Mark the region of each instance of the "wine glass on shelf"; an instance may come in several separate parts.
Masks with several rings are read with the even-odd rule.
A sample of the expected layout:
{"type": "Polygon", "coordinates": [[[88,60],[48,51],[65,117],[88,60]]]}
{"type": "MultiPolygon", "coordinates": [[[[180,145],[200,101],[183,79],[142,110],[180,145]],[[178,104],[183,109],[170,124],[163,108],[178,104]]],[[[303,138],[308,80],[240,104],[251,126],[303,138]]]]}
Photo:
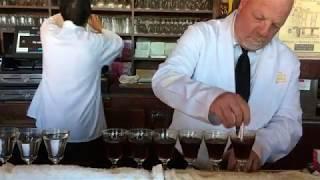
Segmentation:
{"type": "Polygon", "coordinates": [[[17,128],[7,127],[1,127],[0,130],[0,163],[1,165],[4,164],[11,158],[15,143],[16,143],[16,139],[18,135],[18,131],[17,128]]]}
{"type": "Polygon", "coordinates": [[[43,138],[48,154],[48,158],[53,164],[57,164],[63,159],[64,155],[65,148],[67,144],[68,136],[69,138],[70,131],[65,129],[47,129],[43,131],[43,138]]]}
{"type": "Polygon", "coordinates": [[[167,163],[169,162],[173,155],[174,149],[178,135],[178,131],[173,129],[156,129],[155,131],[154,129],[153,140],[153,141],[155,148],[154,148],[157,155],[159,159],[162,163],[164,169],[167,169],[167,163]]]}
{"type": "Polygon", "coordinates": [[[237,131],[232,131],[230,137],[231,137],[231,141],[235,156],[237,160],[238,167],[238,171],[245,171],[245,167],[247,163],[249,157],[252,150],[253,145],[255,141],[256,133],[256,131],[254,130],[245,130],[243,133],[243,137],[239,136],[236,132],[237,131]]]}
{"type": "Polygon", "coordinates": [[[187,160],[188,166],[189,168],[193,168],[193,164],[197,157],[201,142],[202,142],[203,135],[202,131],[198,130],[186,129],[184,129],[179,131],[179,139],[182,149],[186,162],[187,160]]]}
{"type": "Polygon", "coordinates": [[[111,129],[106,129],[102,131],[103,138],[105,143],[106,143],[106,148],[107,156],[110,160],[112,163],[112,168],[115,168],[119,159],[123,156],[123,154],[124,146],[127,141],[127,130],[119,128],[113,128],[111,129]]]}
{"type": "Polygon", "coordinates": [[[33,161],[38,157],[38,153],[42,139],[42,130],[37,128],[26,128],[22,129],[19,129],[19,134],[17,140],[17,144],[20,152],[20,156],[23,161],[28,165],[32,164],[33,161]]]}
{"type": "Polygon", "coordinates": [[[134,159],[137,163],[138,164],[138,168],[142,168],[142,164],[147,157],[149,153],[149,146],[152,142],[152,130],[148,129],[133,129],[128,132],[128,139],[130,146],[131,154],[134,159]]]}
{"type": "Polygon", "coordinates": [[[227,144],[229,136],[228,131],[220,129],[214,129],[212,130],[208,130],[204,132],[204,138],[206,146],[208,151],[209,157],[209,159],[213,166],[213,170],[218,171],[220,170],[220,164],[222,160],[223,154],[227,144]]]}

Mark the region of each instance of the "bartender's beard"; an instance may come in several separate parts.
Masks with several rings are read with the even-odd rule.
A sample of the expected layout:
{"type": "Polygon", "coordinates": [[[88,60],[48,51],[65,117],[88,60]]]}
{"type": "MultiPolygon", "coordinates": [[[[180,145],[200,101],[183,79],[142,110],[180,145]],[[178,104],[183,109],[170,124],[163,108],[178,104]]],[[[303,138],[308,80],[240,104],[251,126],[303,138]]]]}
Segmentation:
{"type": "Polygon", "coordinates": [[[249,38],[241,43],[241,46],[248,50],[253,51],[255,51],[264,47],[271,41],[263,38],[256,38],[250,37],[252,38],[249,38]]]}

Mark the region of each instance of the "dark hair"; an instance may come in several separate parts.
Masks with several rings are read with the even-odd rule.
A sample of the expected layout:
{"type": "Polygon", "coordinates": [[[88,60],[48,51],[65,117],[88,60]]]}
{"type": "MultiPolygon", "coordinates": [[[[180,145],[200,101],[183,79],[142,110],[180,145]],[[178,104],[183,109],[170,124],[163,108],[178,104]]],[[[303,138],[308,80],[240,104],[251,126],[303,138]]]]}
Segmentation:
{"type": "Polygon", "coordinates": [[[79,26],[83,26],[86,24],[91,13],[91,5],[90,0],[60,0],[60,12],[64,20],[68,20],[72,21],[75,25],[79,26]]]}

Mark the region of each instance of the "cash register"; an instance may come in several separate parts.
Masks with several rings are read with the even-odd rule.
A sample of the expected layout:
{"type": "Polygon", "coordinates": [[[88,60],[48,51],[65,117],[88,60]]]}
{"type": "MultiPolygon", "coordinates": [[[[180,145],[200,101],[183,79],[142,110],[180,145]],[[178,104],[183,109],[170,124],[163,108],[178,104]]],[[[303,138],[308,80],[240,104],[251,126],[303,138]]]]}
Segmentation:
{"type": "Polygon", "coordinates": [[[12,38],[2,38],[2,43],[3,49],[1,53],[0,64],[1,68],[0,73],[0,100],[31,100],[35,92],[35,91],[41,80],[42,66],[42,47],[40,37],[40,27],[30,26],[16,26],[12,38]]]}

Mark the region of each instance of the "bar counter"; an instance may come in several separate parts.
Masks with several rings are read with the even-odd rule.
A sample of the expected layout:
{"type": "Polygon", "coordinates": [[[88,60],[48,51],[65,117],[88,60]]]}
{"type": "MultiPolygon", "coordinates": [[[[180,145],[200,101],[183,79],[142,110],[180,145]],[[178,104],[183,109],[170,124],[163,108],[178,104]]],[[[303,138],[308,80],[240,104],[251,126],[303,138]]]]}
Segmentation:
{"type": "Polygon", "coordinates": [[[103,169],[85,168],[77,166],[57,165],[52,166],[46,165],[30,165],[14,166],[10,164],[6,164],[0,168],[1,179],[7,180],[18,180],[25,179],[23,180],[52,179],[93,179],[97,180],[104,179],[115,179],[120,180],[124,179],[151,180],[203,180],[207,179],[214,180],[290,180],[318,180],[320,177],[315,176],[306,172],[298,171],[263,171],[251,173],[222,171],[218,172],[193,170],[192,169],[184,170],[164,170],[161,165],[156,166],[150,171],[139,169],[129,168],[103,169]]]}

